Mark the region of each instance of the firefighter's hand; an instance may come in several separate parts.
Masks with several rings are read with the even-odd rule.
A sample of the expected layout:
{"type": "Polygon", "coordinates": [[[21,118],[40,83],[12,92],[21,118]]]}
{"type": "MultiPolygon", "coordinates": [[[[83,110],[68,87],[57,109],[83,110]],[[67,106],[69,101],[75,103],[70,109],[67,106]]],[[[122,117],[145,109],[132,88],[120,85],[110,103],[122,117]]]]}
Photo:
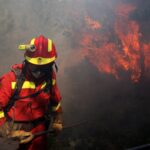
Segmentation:
{"type": "Polygon", "coordinates": [[[9,137],[14,139],[19,140],[20,144],[25,144],[31,141],[33,141],[31,140],[35,137],[34,136],[31,132],[27,132],[22,130],[15,130],[17,131],[12,131],[9,136],[9,137]]]}
{"type": "Polygon", "coordinates": [[[52,122],[51,127],[53,131],[54,129],[55,134],[57,135],[62,131],[63,127],[62,114],[61,112],[54,112],[53,116],[52,117],[52,122]]]}
{"type": "Polygon", "coordinates": [[[63,127],[62,123],[54,122],[52,125],[52,129],[53,129],[55,133],[56,131],[56,134],[58,134],[62,131],[63,127]]]}

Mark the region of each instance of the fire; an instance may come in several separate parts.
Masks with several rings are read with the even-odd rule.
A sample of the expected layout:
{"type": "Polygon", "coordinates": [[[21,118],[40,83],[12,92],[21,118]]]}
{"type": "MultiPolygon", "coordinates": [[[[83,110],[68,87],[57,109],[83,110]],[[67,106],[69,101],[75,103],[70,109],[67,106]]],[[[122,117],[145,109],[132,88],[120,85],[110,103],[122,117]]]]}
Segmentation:
{"type": "Polygon", "coordinates": [[[134,21],[130,20],[129,19],[128,17],[129,13],[135,9],[135,7],[131,5],[120,5],[116,12],[118,12],[119,13],[117,18],[116,20],[115,27],[115,31],[121,42],[123,53],[124,51],[124,56],[126,57],[128,61],[126,61],[126,66],[127,66],[126,70],[131,71],[131,78],[134,82],[138,82],[139,78],[140,80],[141,72],[141,68],[140,63],[141,55],[140,57],[141,50],[139,37],[140,37],[139,27],[138,23],[134,21]]]}
{"type": "Polygon", "coordinates": [[[88,16],[85,17],[85,22],[86,22],[90,29],[94,30],[99,29],[101,28],[101,24],[99,22],[92,19],[88,16]]]}
{"type": "MultiPolygon", "coordinates": [[[[118,42],[108,40],[110,39],[109,34],[106,33],[106,35],[102,35],[96,30],[102,29],[102,27],[101,23],[93,20],[89,17],[86,16],[85,20],[88,27],[86,28],[91,29],[91,30],[86,33],[83,34],[83,37],[80,44],[82,45],[81,51],[84,51],[86,56],[92,64],[96,66],[100,72],[103,72],[109,74],[113,74],[117,79],[121,78],[119,74],[120,70],[122,70],[130,73],[130,77],[132,81],[137,82],[140,80],[142,70],[141,67],[141,50],[140,35],[140,30],[139,26],[137,22],[129,19],[129,14],[136,9],[136,7],[131,5],[123,4],[119,4],[115,11],[116,15],[116,19],[114,25],[114,32],[117,37],[118,42]],[[102,43],[100,44],[97,43],[102,43]]],[[[149,47],[145,45],[145,51],[148,51],[149,47]]],[[[150,63],[150,59],[146,59],[145,62],[150,63]]]]}
{"type": "Polygon", "coordinates": [[[88,59],[90,63],[94,65],[98,70],[100,72],[112,75],[117,79],[123,79],[124,74],[126,76],[135,83],[139,82],[146,73],[150,74],[150,44],[143,43],[141,40],[142,35],[140,32],[140,26],[138,22],[130,18],[130,14],[136,10],[136,7],[132,4],[123,3],[119,3],[113,10],[114,14],[112,15],[114,16],[113,21],[109,23],[109,20],[106,20],[101,23],[100,21],[94,19],[87,15],[83,18],[83,24],[84,28],[81,27],[81,31],[77,35],[79,41],[75,42],[80,44],[68,55],[69,62],[67,67],[75,65],[81,62],[86,58],[88,59]]]}

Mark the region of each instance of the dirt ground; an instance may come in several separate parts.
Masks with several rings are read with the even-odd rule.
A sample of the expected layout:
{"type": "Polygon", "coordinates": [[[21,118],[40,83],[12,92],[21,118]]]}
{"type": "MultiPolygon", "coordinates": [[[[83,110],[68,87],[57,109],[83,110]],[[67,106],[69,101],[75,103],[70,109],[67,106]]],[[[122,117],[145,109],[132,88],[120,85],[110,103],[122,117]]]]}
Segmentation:
{"type": "Polygon", "coordinates": [[[13,141],[8,139],[0,138],[0,150],[17,150],[17,149],[19,146],[18,142],[13,141]]]}

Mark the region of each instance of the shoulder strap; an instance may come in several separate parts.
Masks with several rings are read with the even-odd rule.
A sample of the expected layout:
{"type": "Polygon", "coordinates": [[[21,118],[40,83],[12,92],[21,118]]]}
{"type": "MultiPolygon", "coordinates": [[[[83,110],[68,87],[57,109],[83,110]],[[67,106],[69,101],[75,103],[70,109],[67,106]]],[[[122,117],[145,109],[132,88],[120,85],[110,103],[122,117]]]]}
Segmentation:
{"type": "Polygon", "coordinates": [[[15,89],[13,94],[8,102],[9,103],[5,106],[4,111],[6,118],[8,118],[9,120],[8,114],[7,114],[16,101],[21,100],[19,99],[24,99],[30,97],[34,97],[41,93],[42,91],[46,92],[50,92],[51,94],[52,90],[52,75],[50,75],[47,81],[47,83],[45,87],[45,88],[42,89],[34,93],[23,97],[19,97],[19,94],[21,90],[23,83],[25,80],[25,75],[24,75],[25,73],[23,69],[16,68],[16,69],[11,70],[15,73],[16,77],[16,84],[15,89]]]}
{"type": "Polygon", "coordinates": [[[21,90],[24,80],[25,82],[25,77],[23,71],[19,69],[20,70],[16,69],[12,71],[15,73],[16,77],[16,84],[15,89],[13,94],[8,102],[9,103],[5,106],[4,111],[6,117],[9,118],[7,113],[9,112],[9,111],[16,101],[30,97],[35,97],[43,91],[46,92],[51,92],[52,86],[52,81],[51,77],[47,80],[47,84],[46,84],[45,88],[42,89],[32,94],[26,96],[20,97],[19,94],[21,90]]]}
{"type": "Polygon", "coordinates": [[[19,95],[20,92],[24,81],[25,81],[25,76],[23,72],[24,71],[18,68],[11,70],[15,73],[16,77],[16,84],[14,92],[15,93],[11,96],[14,98],[19,95]]]}
{"type": "Polygon", "coordinates": [[[10,109],[14,104],[16,100],[16,99],[18,96],[20,92],[24,81],[25,81],[25,77],[22,70],[18,68],[14,69],[11,70],[15,73],[16,79],[16,84],[14,92],[7,104],[4,109],[5,116],[8,117],[8,115],[7,114],[10,109]]]}

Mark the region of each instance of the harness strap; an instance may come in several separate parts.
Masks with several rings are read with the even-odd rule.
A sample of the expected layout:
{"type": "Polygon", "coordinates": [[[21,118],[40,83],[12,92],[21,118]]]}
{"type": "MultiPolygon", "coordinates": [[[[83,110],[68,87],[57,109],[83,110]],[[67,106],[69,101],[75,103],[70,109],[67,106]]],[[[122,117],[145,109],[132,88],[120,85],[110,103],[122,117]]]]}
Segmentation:
{"type": "Polygon", "coordinates": [[[22,70],[18,68],[14,69],[11,70],[15,73],[17,82],[16,83],[15,89],[13,94],[7,104],[4,109],[4,113],[7,119],[8,118],[9,118],[7,113],[8,113],[11,108],[14,104],[16,100],[16,98],[19,94],[21,90],[24,80],[25,82],[25,77],[22,70]]]}
{"type": "Polygon", "coordinates": [[[47,92],[51,92],[52,86],[52,81],[51,76],[47,81],[47,83],[45,87],[34,93],[26,96],[20,97],[19,94],[22,88],[22,86],[25,80],[25,68],[22,69],[22,70],[18,68],[11,70],[15,73],[16,77],[16,81],[17,79],[15,89],[13,94],[5,107],[4,110],[5,117],[9,119],[8,113],[9,111],[16,101],[30,97],[35,97],[41,93],[43,91],[47,92]]]}

